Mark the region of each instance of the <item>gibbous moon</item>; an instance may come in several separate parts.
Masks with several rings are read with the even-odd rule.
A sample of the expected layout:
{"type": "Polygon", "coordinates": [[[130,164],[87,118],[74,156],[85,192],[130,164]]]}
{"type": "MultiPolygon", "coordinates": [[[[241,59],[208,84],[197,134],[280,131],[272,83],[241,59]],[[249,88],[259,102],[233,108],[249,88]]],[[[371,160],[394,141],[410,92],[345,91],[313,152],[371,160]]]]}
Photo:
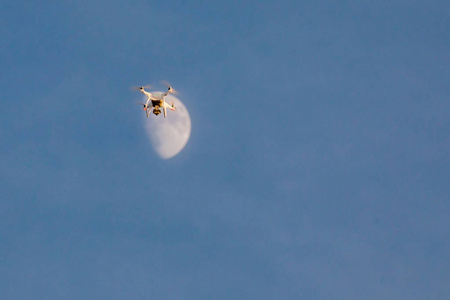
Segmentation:
{"type": "Polygon", "coordinates": [[[154,149],[159,156],[164,159],[168,159],[178,154],[186,145],[189,139],[191,131],[191,122],[189,114],[183,103],[177,98],[169,94],[164,100],[169,104],[174,103],[177,110],[173,111],[167,109],[167,118],[164,118],[163,113],[157,116],[151,113],[148,119],[145,115],[144,124],[147,134],[154,149]]]}

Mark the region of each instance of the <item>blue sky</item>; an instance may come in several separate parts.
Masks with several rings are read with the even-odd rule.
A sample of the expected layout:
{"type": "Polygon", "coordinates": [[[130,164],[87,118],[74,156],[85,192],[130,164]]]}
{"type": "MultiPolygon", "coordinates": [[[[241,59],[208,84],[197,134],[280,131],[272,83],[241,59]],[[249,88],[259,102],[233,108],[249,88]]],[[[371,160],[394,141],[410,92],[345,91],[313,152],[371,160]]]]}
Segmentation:
{"type": "Polygon", "coordinates": [[[450,37],[450,7],[446,1],[168,1],[17,1],[0,3],[1,144],[0,149],[0,292],[5,299],[445,299],[450,293],[450,186],[450,100],[450,37]],[[161,160],[152,150],[142,123],[142,110],[133,102],[141,97],[129,87],[164,80],[170,80],[191,114],[192,136],[185,149],[171,160],[161,160]]]}

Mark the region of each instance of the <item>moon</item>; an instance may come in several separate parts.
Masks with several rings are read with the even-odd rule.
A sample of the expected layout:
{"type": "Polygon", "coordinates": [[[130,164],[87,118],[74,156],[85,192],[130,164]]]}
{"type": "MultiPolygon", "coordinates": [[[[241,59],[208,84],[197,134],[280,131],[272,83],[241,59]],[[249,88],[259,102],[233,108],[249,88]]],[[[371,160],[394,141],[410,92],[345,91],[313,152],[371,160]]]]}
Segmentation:
{"type": "Polygon", "coordinates": [[[172,95],[168,95],[165,100],[168,104],[175,103],[176,111],[167,110],[167,118],[164,118],[162,112],[158,117],[151,113],[149,118],[145,117],[144,124],[147,134],[156,153],[163,159],[168,159],[173,157],[179,153],[185,146],[190,138],[191,128],[191,120],[188,111],[184,105],[179,99],[172,95]]]}

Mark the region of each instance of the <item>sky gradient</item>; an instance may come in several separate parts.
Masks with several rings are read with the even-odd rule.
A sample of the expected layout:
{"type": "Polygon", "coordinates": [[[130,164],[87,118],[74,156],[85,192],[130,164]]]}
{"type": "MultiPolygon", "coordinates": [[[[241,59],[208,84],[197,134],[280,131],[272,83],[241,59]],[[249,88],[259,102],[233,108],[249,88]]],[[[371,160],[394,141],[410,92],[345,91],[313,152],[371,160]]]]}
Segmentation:
{"type": "Polygon", "coordinates": [[[3,299],[444,299],[450,295],[450,35],[450,5],[445,1],[193,1],[13,1],[0,3],[1,144],[0,149],[0,291],[3,299]],[[149,142],[142,119],[142,109],[134,103],[142,97],[129,86],[156,84],[166,79],[180,92],[179,99],[186,105],[192,120],[191,138],[182,152],[170,160],[160,160],[149,142]]]}

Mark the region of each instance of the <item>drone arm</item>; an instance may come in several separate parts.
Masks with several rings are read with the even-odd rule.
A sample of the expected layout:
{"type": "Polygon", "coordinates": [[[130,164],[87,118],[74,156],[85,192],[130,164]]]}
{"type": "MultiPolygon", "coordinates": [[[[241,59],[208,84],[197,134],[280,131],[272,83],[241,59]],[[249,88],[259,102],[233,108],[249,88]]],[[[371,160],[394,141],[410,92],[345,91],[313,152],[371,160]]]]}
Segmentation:
{"type": "Polygon", "coordinates": [[[169,94],[173,92],[173,89],[169,86],[168,90],[167,91],[164,95],[164,97],[165,97],[169,94]]]}
{"type": "Polygon", "coordinates": [[[153,96],[152,95],[151,93],[144,90],[140,91],[149,99],[153,96]]]}
{"type": "Polygon", "coordinates": [[[164,108],[168,108],[173,111],[177,110],[176,109],[175,105],[172,103],[173,104],[168,104],[165,100],[164,103],[164,108]]]}

